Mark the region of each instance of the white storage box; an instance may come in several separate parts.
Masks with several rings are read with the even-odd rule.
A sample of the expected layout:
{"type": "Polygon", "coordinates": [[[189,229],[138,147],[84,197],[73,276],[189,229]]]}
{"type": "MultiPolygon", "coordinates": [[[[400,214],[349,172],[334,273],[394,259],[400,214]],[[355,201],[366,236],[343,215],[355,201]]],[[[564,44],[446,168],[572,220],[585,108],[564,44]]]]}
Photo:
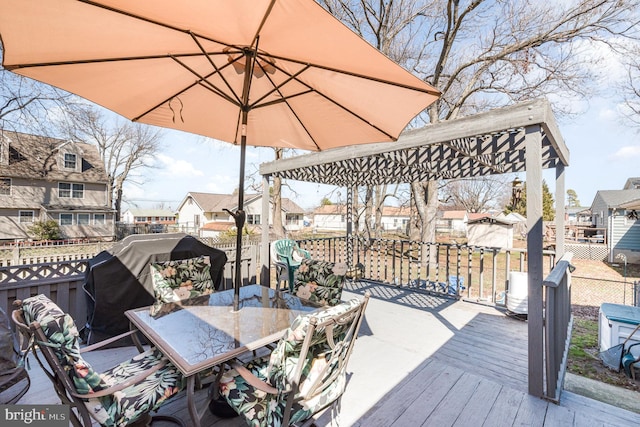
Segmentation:
{"type": "MultiPolygon", "coordinates": [[[[640,307],[629,306],[620,304],[604,303],[599,310],[599,347],[600,351],[604,351],[616,345],[621,344],[626,340],[640,322],[640,307]]],[[[626,347],[632,344],[640,342],[640,329],[627,343],[626,347]]]]}

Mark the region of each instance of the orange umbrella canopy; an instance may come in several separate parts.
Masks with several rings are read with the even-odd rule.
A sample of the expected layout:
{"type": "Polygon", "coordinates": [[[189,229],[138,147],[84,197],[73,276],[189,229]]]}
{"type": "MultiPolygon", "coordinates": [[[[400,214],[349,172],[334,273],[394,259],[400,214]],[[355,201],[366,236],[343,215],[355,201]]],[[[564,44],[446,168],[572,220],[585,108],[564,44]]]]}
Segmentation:
{"type": "Polygon", "coordinates": [[[244,127],[249,145],[318,150],[347,145],[395,140],[410,120],[437,99],[439,92],[390,60],[311,0],[109,0],[93,1],[71,0],[0,0],[0,33],[4,46],[3,66],[7,69],[79,95],[135,121],[194,133],[238,144],[244,127]],[[242,126],[242,111],[247,112],[246,127],[242,126]]]}
{"type": "MultiPolygon", "coordinates": [[[[346,27],[312,0],[0,0],[0,35],[4,47],[3,65],[6,69],[79,95],[134,121],[194,133],[241,145],[238,210],[233,215],[238,230],[242,230],[245,217],[243,209],[245,153],[246,145],[319,150],[348,145],[395,140],[410,120],[436,100],[440,93],[393,62],[346,27]]],[[[234,281],[236,310],[241,279],[241,251],[237,250],[234,281]]],[[[242,245],[242,234],[237,232],[237,248],[242,245]]]]}

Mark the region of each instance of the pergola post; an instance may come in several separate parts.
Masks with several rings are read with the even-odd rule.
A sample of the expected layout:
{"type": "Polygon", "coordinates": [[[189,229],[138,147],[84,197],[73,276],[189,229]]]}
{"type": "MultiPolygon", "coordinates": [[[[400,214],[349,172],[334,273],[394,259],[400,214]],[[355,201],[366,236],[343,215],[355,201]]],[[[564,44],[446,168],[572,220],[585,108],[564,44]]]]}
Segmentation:
{"type": "Polygon", "coordinates": [[[346,190],[347,208],[347,232],[346,241],[347,251],[346,258],[347,256],[346,263],[350,268],[353,264],[353,228],[354,212],[354,208],[353,185],[348,185],[346,190]]]}
{"type": "Polygon", "coordinates": [[[542,141],[540,125],[532,125],[525,129],[526,176],[527,226],[527,259],[528,281],[528,350],[529,394],[539,397],[543,397],[544,372],[543,311],[543,218],[542,187],[542,141]]]}
{"type": "Polygon", "coordinates": [[[270,179],[270,175],[263,175],[262,184],[263,193],[262,198],[261,224],[262,229],[261,236],[261,244],[260,255],[261,265],[259,277],[260,283],[264,286],[270,286],[270,251],[269,228],[271,221],[269,220],[270,196],[270,179]]]}
{"type": "Polygon", "coordinates": [[[556,167],[556,186],[555,184],[556,214],[555,222],[556,228],[555,245],[556,261],[563,257],[565,251],[564,237],[565,227],[565,216],[566,212],[565,207],[565,168],[563,164],[559,163],[556,167]]]}

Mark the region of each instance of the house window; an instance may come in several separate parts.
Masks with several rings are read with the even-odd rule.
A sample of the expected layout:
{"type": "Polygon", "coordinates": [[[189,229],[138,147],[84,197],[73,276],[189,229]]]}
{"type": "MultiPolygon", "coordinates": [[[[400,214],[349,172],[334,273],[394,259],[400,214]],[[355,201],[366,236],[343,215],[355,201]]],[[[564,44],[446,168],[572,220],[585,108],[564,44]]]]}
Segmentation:
{"type": "Polygon", "coordinates": [[[60,198],[84,198],[84,184],[58,183],[59,195],[60,198]]]}
{"type": "Polygon", "coordinates": [[[11,195],[11,179],[9,178],[0,178],[0,195],[11,195]]]}
{"type": "Polygon", "coordinates": [[[73,225],[73,214],[67,213],[60,213],[59,216],[59,223],[61,226],[64,225],[73,225]]]}
{"type": "Polygon", "coordinates": [[[34,211],[19,211],[19,223],[32,223],[34,220],[34,211]]]}
{"type": "Polygon", "coordinates": [[[258,225],[261,223],[260,220],[261,215],[257,214],[248,214],[247,217],[247,223],[250,224],[254,225],[258,225]]]}
{"type": "Polygon", "coordinates": [[[72,198],[83,198],[84,196],[84,184],[73,184],[72,187],[72,198]]]}
{"type": "Polygon", "coordinates": [[[68,153],[64,153],[64,168],[68,169],[72,169],[75,170],[76,168],[76,164],[77,158],[75,154],[68,153]]]}
{"type": "Polygon", "coordinates": [[[90,215],[87,213],[78,213],[77,216],[77,225],[89,225],[90,223],[90,215]]]}
{"type": "Polygon", "coordinates": [[[104,225],[106,222],[106,218],[105,214],[94,214],[94,225],[104,225]]]}

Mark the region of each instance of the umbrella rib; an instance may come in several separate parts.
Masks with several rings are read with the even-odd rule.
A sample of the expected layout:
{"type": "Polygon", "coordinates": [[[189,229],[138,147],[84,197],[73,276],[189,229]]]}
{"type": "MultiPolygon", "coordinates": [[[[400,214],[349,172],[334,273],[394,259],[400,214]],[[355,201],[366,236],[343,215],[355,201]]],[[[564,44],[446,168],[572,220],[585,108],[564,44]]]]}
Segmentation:
{"type": "Polygon", "coordinates": [[[319,64],[302,61],[291,58],[274,55],[267,55],[271,58],[282,61],[294,63],[323,70],[330,71],[340,74],[355,77],[386,84],[392,86],[421,92],[437,96],[442,94],[436,89],[424,89],[409,85],[391,81],[374,77],[325,66],[319,64]]]}
{"type": "MultiPolygon", "coordinates": [[[[304,71],[308,70],[311,67],[308,63],[307,66],[298,72],[290,76],[289,78],[279,85],[274,85],[274,89],[268,94],[270,94],[276,91],[281,95],[280,99],[258,105],[259,100],[251,106],[251,109],[274,105],[281,102],[285,102],[292,113],[313,141],[313,138],[291,106],[287,101],[292,98],[310,93],[316,93],[329,102],[335,105],[339,108],[348,113],[385,135],[392,140],[398,139],[379,127],[373,124],[365,118],[314,88],[297,78],[304,71]],[[296,81],[309,89],[307,91],[288,96],[282,96],[279,89],[292,80],[296,81]]],[[[284,73],[287,73],[279,67],[277,68],[284,73]]],[[[319,148],[315,141],[314,144],[319,148]]],[[[269,77],[269,81],[273,82],[269,77]]]]}
{"type": "MultiPolygon", "coordinates": [[[[240,97],[235,92],[227,80],[221,72],[226,66],[230,66],[230,63],[226,63],[228,64],[219,69],[215,63],[211,59],[200,42],[199,41],[194,33],[190,31],[189,33],[196,44],[202,53],[206,58],[210,64],[223,81],[229,90],[234,96],[239,106],[241,102],[240,97]]],[[[207,81],[208,85],[211,83],[207,81]]]]}
{"type": "MultiPolygon", "coordinates": [[[[240,101],[235,93],[231,88],[229,88],[233,94],[237,98],[235,99],[227,94],[207,80],[210,77],[216,74],[222,76],[217,68],[211,73],[205,77],[201,75],[184,63],[177,58],[172,56],[175,61],[184,68],[199,79],[194,84],[199,84],[217,94],[225,99],[231,103],[240,106],[240,101]]],[[[192,85],[186,89],[193,87],[192,85]]],[[[227,82],[226,81],[223,77],[223,81],[227,82]]]]}
{"type": "MultiPolygon", "coordinates": [[[[288,97],[283,96],[279,89],[284,86],[289,82],[294,80],[300,82],[296,77],[308,69],[310,67],[305,67],[293,74],[288,74],[285,70],[275,65],[273,66],[283,73],[288,75],[287,79],[279,84],[277,84],[268,76],[268,72],[264,74],[273,85],[273,89],[269,91],[253,103],[250,107],[252,109],[257,105],[264,99],[276,92],[281,96],[281,99],[262,104],[259,106],[263,106],[272,105],[278,103],[287,98],[288,97]]],[[[307,93],[308,91],[303,92],[307,93]]],[[[307,85],[304,86],[308,87],[307,85]]],[[[312,90],[311,88],[308,89],[312,90]]]]}

